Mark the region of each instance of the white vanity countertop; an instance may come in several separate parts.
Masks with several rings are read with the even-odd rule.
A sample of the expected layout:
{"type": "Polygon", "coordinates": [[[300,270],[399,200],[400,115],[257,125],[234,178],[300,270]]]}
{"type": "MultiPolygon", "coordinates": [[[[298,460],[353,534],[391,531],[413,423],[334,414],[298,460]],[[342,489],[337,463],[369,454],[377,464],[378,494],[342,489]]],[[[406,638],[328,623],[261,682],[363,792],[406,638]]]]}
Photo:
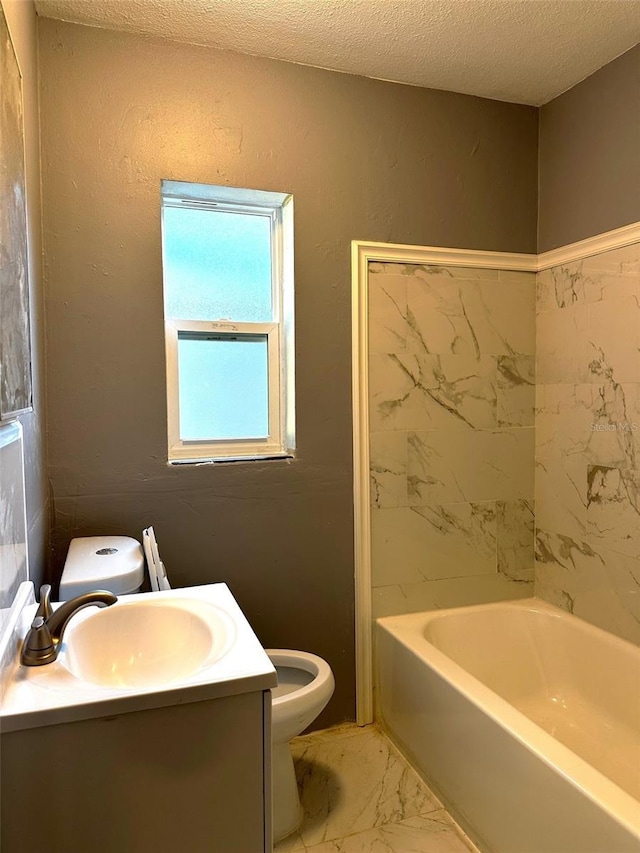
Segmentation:
{"type": "MultiPolygon", "coordinates": [[[[64,639],[58,660],[45,666],[26,667],[19,664],[19,642],[15,642],[16,654],[5,673],[0,720],[0,731],[6,732],[212,699],[268,689],[278,684],[275,669],[225,583],[122,596],[122,603],[168,604],[172,601],[204,607],[211,604],[233,624],[233,640],[222,657],[210,664],[205,664],[188,676],[159,685],[139,687],[129,687],[95,684],[76,678],[64,664],[64,639]]],[[[16,634],[24,638],[37,606],[30,604],[22,612],[16,634]]],[[[74,621],[89,617],[96,608],[88,608],[71,618],[67,632],[71,632],[74,621]]]]}

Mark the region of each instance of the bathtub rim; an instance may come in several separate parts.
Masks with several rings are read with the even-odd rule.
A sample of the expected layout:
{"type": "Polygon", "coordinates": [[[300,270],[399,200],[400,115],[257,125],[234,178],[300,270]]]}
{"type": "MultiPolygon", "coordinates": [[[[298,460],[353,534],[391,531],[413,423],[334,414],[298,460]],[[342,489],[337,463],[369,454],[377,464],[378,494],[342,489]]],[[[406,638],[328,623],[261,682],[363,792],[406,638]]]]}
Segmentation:
{"type": "Polygon", "coordinates": [[[588,630],[616,645],[620,643],[637,651],[635,645],[539,599],[530,598],[381,617],[375,620],[378,629],[386,631],[412,654],[431,668],[448,684],[468,701],[516,738],[520,744],[585,795],[589,800],[602,809],[628,832],[640,839],[640,802],[617,784],[551,735],[431,643],[421,632],[429,621],[453,614],[510,609],[544,612],[558,619],[576,619],[588,630]]]}

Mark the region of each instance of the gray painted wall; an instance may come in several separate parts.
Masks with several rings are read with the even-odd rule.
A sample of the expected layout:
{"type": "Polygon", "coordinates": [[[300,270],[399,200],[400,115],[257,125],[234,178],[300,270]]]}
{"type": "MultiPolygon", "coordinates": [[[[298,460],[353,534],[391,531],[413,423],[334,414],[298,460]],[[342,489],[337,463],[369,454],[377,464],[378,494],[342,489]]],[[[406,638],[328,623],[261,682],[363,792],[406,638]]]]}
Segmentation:
{"type": "Polygon", "coordinates": [[[49,535],[49,508],[45,456],[45,401],[43,384],[44,370],[44,335],[40,185],[37,44],[37,21],[33,4],[14,0],[1,0],[22,74],[25,136],[25,152],[29,254],[30,321],[31,332],[32,368],[34,410],[20,417],[24,432],[27,516],[30,579],[34,581],[37,590],[46,572],[49,535]]]}
{"type": "Polygon", "coordinates": [[[50,474],[55,505],[54,535],[58,571],[72,536],[114,532],[136,535],[151,522],[175,586],[227,580],[265,646],[306,648],[327,658],[336,673],[336,694],[320,723],[354,717],[354,615],[352,511],[350,241],[354,239],[530,252],[536,248],[537,109],[387,83],[237,54],[40,19],[40,38],[44,231],[46,265],[50,474]],[[162,178],[293,192],[295,201],[297,460],[171,468],[167,467],[160,227],[160,182],[162,178]]]}
{"type": "Polygon", "coordinates": [[[539,216],[538,251],[542,252],[620,227],[640,220],[640,44],[540,109],[539,216]]]}

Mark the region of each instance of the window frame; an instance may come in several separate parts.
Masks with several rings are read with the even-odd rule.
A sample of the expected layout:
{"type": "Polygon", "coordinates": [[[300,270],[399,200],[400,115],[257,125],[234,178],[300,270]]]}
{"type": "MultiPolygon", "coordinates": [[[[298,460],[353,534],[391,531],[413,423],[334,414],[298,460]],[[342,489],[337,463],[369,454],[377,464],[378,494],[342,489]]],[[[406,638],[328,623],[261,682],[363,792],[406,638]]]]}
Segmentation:
{"type": "Polygon", "coordinates": [[[163,269],[163,286],[166,365],[168,464],[243,461],[294,456],[295,447],[294,398],[293,265],[293,197],[288,194],[167,181],[162,181],[162,248],[164,260],[165,242],[164,209],[174,207],[268,216],[270,220],[271,250],[271,290],[272,322],[238,322],[224,318],[197,320],[168,317],[166,307],[167,286],[163,269]],[[206,338],[234,338],[267,337],[268,385],[268,434],[265,438],[201,440],[184,440],[180,438],[178,343],[182,335],[206,338]]]}

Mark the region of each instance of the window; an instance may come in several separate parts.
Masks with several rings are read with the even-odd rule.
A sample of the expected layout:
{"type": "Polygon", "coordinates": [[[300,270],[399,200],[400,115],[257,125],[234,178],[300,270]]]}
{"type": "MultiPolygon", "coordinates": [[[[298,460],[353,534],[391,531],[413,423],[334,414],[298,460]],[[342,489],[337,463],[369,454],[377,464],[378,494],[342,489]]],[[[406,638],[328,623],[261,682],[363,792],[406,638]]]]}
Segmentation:
{"type": "Polygon", "coordinates": [[[162,181],[162,226],[169,462],[252,459],[292,455],[294,447],[293,236],[293,199],[286,194],[168,181],[162,181]]]}

